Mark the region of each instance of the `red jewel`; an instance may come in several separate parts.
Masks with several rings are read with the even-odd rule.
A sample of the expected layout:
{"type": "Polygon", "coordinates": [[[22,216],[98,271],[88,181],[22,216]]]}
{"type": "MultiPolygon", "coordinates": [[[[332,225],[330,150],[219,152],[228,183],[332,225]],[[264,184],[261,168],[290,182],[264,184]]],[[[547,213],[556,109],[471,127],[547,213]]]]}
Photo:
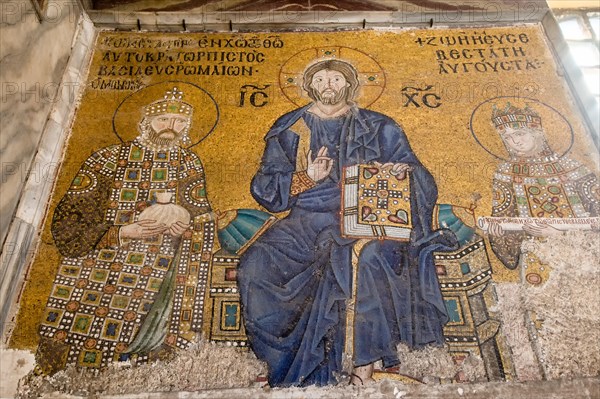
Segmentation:
{"type": "Polygon", "coordinates": [[[103,317],[108,314],[108,309],[105,307],[100,307],[96,309],[95,314],[96,316],[103,317]]]}
{"type": "Polygon", "coordinates": [[[116,287],[113,285],[106,285],[103,289],[104,292],[110,294],[115,292],[116,291],[116,287]]]}
{"type": "Polygon", "coordinates": [[[55,333],[53,338],[58,341],[63,341],[66,339],[67,335],[67,334],[65,331],[61,330],[62,331],[58,331],[55,333]]]}
{"type": "Polygon", "coordinates": [[[77,281],[76,286],[78,288],[83,288],[87,286],[88,282],[88,280],[86,279],[82,279],[77,281]]]}
{"type": "Polygon", "coordinates": [[[91,349],[95,347],[96,345],[96,340],[92,338],[90,338],[85,341],[84,345],[87,349],[91,349]]]}

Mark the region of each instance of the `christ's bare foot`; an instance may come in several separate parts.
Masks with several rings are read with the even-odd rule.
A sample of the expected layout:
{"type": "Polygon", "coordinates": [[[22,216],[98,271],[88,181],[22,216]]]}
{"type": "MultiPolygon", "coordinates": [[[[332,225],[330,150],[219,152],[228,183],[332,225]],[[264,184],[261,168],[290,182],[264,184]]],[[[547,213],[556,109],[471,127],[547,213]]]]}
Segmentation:
{"type": "Polygon", "coordinates": [[[372,376],[373,376],[374,364],[373,363],[363,366],[355,367],[352,374],[350,382],[353,385],[367,385],[375,382],[372,376]]]}

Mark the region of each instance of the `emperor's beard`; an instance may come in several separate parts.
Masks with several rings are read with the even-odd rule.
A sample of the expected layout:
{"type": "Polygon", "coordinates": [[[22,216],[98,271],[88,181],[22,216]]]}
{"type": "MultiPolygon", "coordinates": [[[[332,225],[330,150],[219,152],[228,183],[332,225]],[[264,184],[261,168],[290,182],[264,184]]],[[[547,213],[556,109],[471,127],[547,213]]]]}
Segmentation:
{"type": "Polygon", "coordinates": [[[336,93],[332,96],[323,96],[323,94],[317,90],[314,90],[314,94],[317,100],[322,103],[326,105],[335,105],[341,102],[346,100],[348,89],[347,85],[338,91],[333,89],[329,89],[336,93]]]}
{"type": "Polygon", "coordinates": [[[143,124],[141,127],[142,132],[141,139],[143,143],[156,150],[169,150],[181,145],[182,143],[186,141],[185,131],[180,132],[178,133],[171,129],[166,129],[159,131],[157,131],[148,124],[143,124]],[[170,137],[160,137],[166,133],[170,133],[170,137]]]}
{"type": "Polygon", "coordinates": [[[148,133],[148,137],[149,141],[160,147],[170,148],[179,144],[181,138],[180,134],[170,129],[165,129],[159,132],[155,131],[154,129],[150,127],[148,133]],[[160,137],[166,133],[170,133],[171,137],[160,137]]]}

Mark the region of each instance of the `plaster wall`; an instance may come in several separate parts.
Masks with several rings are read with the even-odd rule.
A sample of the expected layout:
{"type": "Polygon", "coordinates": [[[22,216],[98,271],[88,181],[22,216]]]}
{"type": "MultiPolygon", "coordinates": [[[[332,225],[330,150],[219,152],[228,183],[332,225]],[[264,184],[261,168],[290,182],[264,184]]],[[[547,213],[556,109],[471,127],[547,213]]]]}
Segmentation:
{"type": "Polygon", "coordinates": [[[51,165],[38,165],[33,162],[43,130],[53,105],[60,98],[56,95],[71,52],[73,40],[81,12],[75,0],[62,0],[48,1],[45,19],[40,22],[31,2],[27,0],[13,0],[2,2],[0,10],[0,80],[2,87],[0,106],[0,117],[2,124],[0,139],[1,174],[0,219],[0,243],[5,240],[28,174],[37,179],[52,179],[51,165]]]}
{"type": "Polygon", "coordinates": [[[27,272],[26,265],[37,244],[38,230],[47,206],[47,199],[54,184],[55,172],[62,158],[62,154],[80,91],[96,32],[91,21],[83,17],[75,3],[64,3],[50,2],[47,6],[45,20],[27,30],[23,25],[30,17],[37,21],[36,15],[28,2],[3,2],[2,7],[2,32],[3,56],[0,62],[2,67],[2,145],[0,154],[2,162],[2,222],[8,225],[2,229],[3,244],[0,265],[0,325],[3,335],[11,324],[10,315],[19,299],[21,286],[27,272]],[[8,38],[27,43],[22,48],[12,44],[8,38]],[[46,59],[50,70],[39,67],[46,59]],[[27,40],[33,36],[38,42],[27,40]]]}

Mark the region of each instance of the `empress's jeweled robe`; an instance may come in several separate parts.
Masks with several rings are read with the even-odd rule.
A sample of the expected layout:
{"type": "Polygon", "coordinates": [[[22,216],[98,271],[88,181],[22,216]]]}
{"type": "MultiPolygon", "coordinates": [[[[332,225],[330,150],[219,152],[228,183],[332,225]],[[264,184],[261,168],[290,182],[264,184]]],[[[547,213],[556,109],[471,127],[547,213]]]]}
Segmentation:
{"type": "MultiPolygon", "coordinates": [[[[600,190],[597,177],[583,165],[572,159],[549,152],[536,158],[517,158],[499,165],[494,176],[493,189],[494,194],[492,216],[499,217],[569,218],[574,217],[587,217],[600,215],[600,190]]],[[[513,269],[517,267],[521,253],[521,244],[528,234],[524,232],[506,232],[502,237],[490,237],[491,248],[507,268],[513,269]]]]}
{"type": "Polygon", "coordinates": [[[396,346],[401,341],[415,347],[443,343],[442,326],[448,319],[433,262],[433,252],[457,248],[456,239],[451,231],[432,230],[432,213],[437,197],[437,188],[431,175],[415,156],[402,129],[389,117],[369,110],[353,108],[345,115],[331,119],[322,119],[308,112],[305,107],[286,114],[276,122],[266,136],[266,147],[260,168],[251,184],[251,192],[259,203],[271,212],[291,211],[286,218],[277,222],[251,245],[241,258],[238,279],[246,329],[251,347],[259,359],[266,361],[269,367],[269,383],[274,386],[333,384],[342,369],[346,322],[346,302],[353,294],[352,249],[357,240],[341,236],[340,227],[341,194],[340,179],[343,167],[377,161],[409,164],[413,168],[410,177],[413,230],[409,242],[374,240],[363,247],[358,260],[354,333],[354,364],[360,366],[379,360],[387,367],[399,363],[396,346]],[[301,192],[295,188],[299,158],[305,156],[296,126],[301,117],[310,130],[310,149],[314,155],[323,145],[335,163],[329,176],[311,188],[301,192]]]}
{"type": "Polygon", "coordinates": [[[114,361],[134,360],[140,362],[167,354],[175,348],[186,348],[201,328],[204,292],[209,264],[215,243],[215,226],[209,213],[203,168],[199,158],[191,151],[180,148],[164,151],[153,151],[135,141],[105,148],[95,153],[86,160],[54,212],[52,232],[56,246],[63,255],[46,308],[40,331],[42,339],[37,354],[37,360],[43,372],[51,373],[71,364],[87,367],[103,367],[114,361]],[[154,193],[172,192],[171,202],[183,206],[191,215],[191,227],[179,239],[166,233],[147,239],[119,239],[119,227],[137,221],[141,212],[156,201],[154,193]]]}

